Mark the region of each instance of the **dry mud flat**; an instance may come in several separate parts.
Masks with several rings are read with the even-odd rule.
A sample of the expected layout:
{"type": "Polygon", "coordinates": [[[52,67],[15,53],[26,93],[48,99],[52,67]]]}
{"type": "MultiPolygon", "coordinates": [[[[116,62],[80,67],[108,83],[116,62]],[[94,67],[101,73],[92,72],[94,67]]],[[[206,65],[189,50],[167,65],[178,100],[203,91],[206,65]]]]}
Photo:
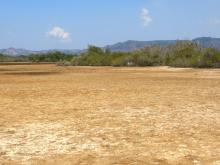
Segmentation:
{"type": "Polygon", "coordinates": [[[0,164],[91,164],[105,165],[112,164],[131,164],[164,165],[169,164],[178,165],[220,165],[220,69],[177,69],[165,67],[139,68],[84,67],[58,67],[54,65],[5,65],[0,67],[0,164]]]}

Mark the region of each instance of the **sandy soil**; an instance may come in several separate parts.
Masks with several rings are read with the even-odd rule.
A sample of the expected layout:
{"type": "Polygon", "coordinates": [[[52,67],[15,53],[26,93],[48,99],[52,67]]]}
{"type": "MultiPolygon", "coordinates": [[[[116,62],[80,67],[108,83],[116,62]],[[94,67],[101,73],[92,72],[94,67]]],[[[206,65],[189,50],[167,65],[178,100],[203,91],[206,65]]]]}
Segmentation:
{"type": "Polygon", "coordinates": [[[141,164],[154,165],[164,165],[168,164],[179,165],[191,164],[198,165],[220,165],[220,69],[177,69],[165,67],[133,68],[89,67],[60,67],[53,65],[16,65],[6,66],[0,66],[0,164],[49,164],[53,165],[70,164],[96,164],[100,165],[117,164],[128,164],[137,165],[141,164]]]}

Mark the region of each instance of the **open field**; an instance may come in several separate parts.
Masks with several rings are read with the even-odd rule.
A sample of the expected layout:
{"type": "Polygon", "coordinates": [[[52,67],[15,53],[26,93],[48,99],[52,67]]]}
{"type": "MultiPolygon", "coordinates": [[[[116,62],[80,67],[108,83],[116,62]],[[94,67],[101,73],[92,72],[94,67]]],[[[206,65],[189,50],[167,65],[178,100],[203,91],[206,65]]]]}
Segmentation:
{"type": "Polygon", "coordinates": [[[117,164],[131,164],[164,165],[168,164],[179,165],[189,164],[202,165],[220,165],[220,69],[177,69],[165,67],[135,68],[89,67],[60,67],[53,65],[1,65],[0,70],[0,164],[77,164],[96,164],[100,165],[117,164]]]}

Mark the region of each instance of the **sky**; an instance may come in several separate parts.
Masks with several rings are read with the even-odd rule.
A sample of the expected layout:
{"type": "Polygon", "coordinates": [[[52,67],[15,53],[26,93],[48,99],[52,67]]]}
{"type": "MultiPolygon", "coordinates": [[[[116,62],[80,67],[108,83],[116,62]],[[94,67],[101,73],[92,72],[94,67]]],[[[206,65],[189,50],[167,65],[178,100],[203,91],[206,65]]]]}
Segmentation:
{"type": "Polygon", "coordinates": [[[220,37],[220,0],[34,0],[0,0],[0,49],[9,47],[22,48],[34,50],[55,49],[83,49],[90,45],[103,46],[129,40],[138,40],[142,41],[155,40],[180,39],[191,39],[204,36],[215,37],[220,37]]]}

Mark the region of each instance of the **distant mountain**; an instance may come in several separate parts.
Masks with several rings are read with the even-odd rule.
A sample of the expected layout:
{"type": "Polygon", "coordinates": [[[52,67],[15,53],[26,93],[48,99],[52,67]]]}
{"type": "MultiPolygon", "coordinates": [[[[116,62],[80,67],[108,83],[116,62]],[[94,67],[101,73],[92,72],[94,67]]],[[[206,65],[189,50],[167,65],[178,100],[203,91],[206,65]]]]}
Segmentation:
{"type": "Polygon", "coordinates": [[[175,44],[177,40],[164,40],[148,41],[139,41],[129,40],[125,42],[120,42],[113,45],[107,45],[106,48],[110,49],[110,50],[115,52],[118,51],[125,52],[134,51],[132,50],[143,48],[147,46],[158,45],[165,46],[175,44]]]}
{"type": "Polygon", "coordinates": [[[44,50],[38,51],[38,53],[45,54],[51,52],[58,52],[56,51],[61,52],[65,54],[79,54],[83,51],[79,49],[52,49],[50,50],[44,50]]]}
{"type": "Polygon", "coordinates": [[[192,41],[197,43],[203,47],[207,48],[211,47],[209,48],[215,48],[219,50],[220,50],[220,38],[203,37],[199,37],[201,38],[196,38],[192,40],[192,41]]]}
{"type": "MultiPolygon", "coordinates": [[[[129,41],[117,43],[115,44],[106,46],[106,48],[110,49],[112,51],[118,51],[125,52],[134,51],[132,50],[143,48],[147,46],[157,45],[164,46],[175,44],[178,41],[182,41],[180,40],[164,40],[146,41],[137,41],[129,40],[129,41]]],[[[192,41],[197,43],[203,47],[206,48],[210,47],[211,48],[215,48],[220,50],[220,38],[202,37],[200,38],[196,38],[192,40],[192,41]]]]}
{"type": "MultiPolygon", "coordinates": [[[[178,41],[182,41],[180,40],[165,40],[145,41],[139,41],[129,40],[125,42],[120,42],[112,45],[108,45],[105,47],[103,48],[107,48],[114,52],[119,51],[123,52],[127,52],[142,48],[149,46],[155,45],[166,46],[174,44],[178,41]]],[[[47,50],[35,51],[23,49],[9,48],[7,49],[0,49],[0,54],[2,54],[14,56],[24,55],[39,54],[45,54],[49,52],[53,52],[58,51],[67,54],[79,54],[86,51],[86,49],[82,50],[78,49],[55,49],[47,50]]],[[[219,50],[220,50],[220,38],[202,37],[198,38],[196,38],[192,40],[192,41],[197,43],[203,47],[208,48],[208,47],[215,48],[219,50]]]]}
{"type": "Polygon", "coordinates": [[[37,51],[33,51],[24,49],[8,48],[9,49],[0,49],[0,54],[8,55],[12,56],[27,55],[39,53],[37,51]]]}
{"type": "Polygon", "coordinates": [[[18,56],[23,55],[25,56],[33,54],[45,54],[50,52],[54,52],[58,51],[66,54],[77,54],[81,53],[81,50],[75,49],[55,49],[47,50],[35,51],[23,49],[9,48],[7,49],[0,49],[0,54],[8,55],[13,56],[18,56]]]}

